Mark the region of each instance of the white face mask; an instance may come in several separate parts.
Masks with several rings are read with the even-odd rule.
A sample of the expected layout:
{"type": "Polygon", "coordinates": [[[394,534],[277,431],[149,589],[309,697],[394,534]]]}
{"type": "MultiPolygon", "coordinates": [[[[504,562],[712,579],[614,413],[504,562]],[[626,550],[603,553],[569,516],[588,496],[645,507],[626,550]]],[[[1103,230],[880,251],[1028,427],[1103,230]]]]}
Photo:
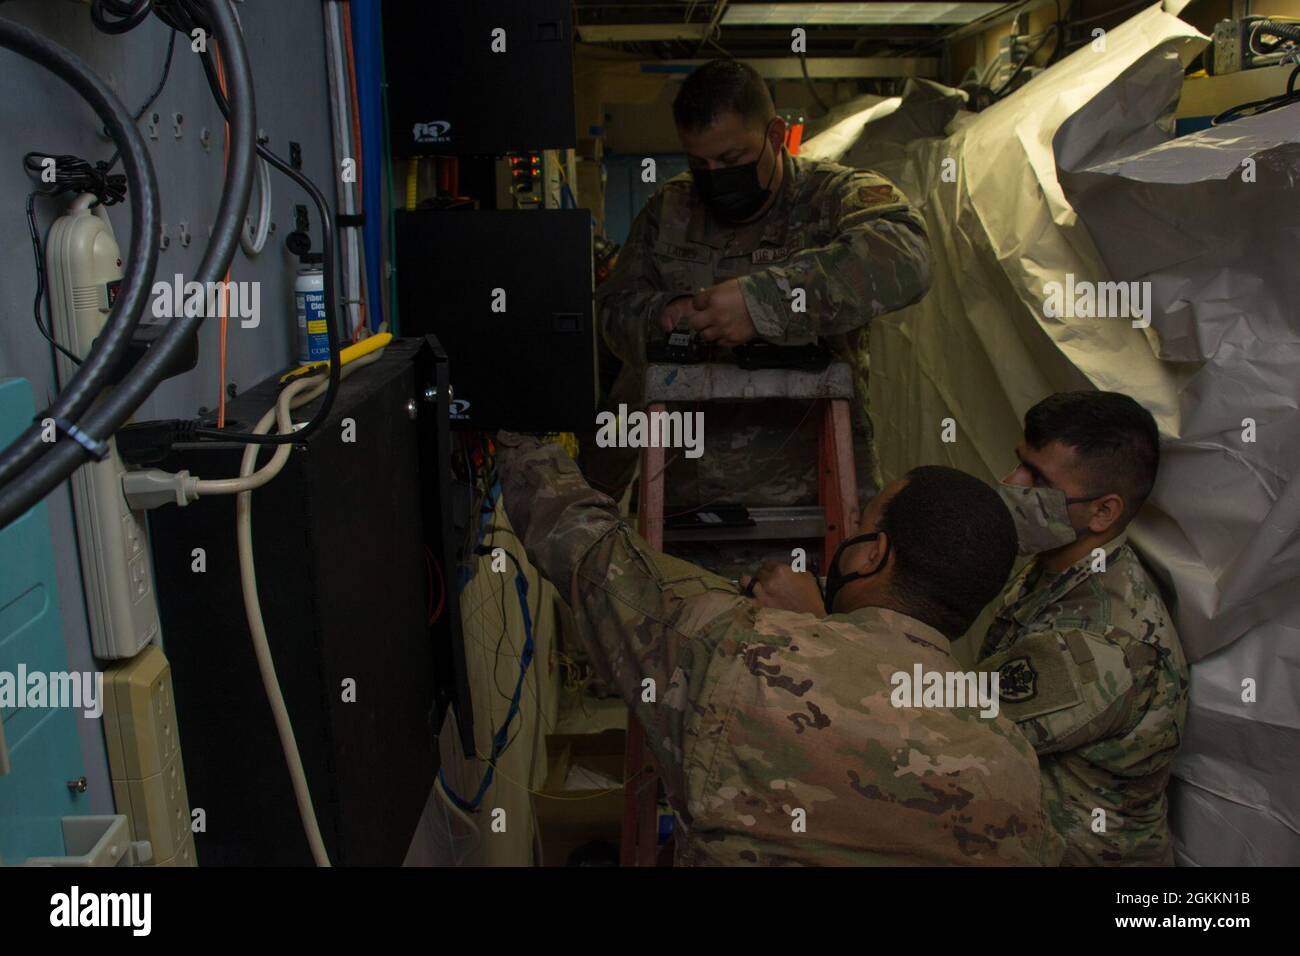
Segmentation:
{"type": "Polygon", "coordinates": [[[1000,482],[998,490],[1011,513],[1016,527],[1020,555],[1029,555],[1052,550],[1072,543],[1077,540],[1079,532],[1072,525],[1069,518],[1068,505],[1095,500],[1103,495],[1069,498],[1059,489],[1045,487],[1023,486],[1000,482]]]}

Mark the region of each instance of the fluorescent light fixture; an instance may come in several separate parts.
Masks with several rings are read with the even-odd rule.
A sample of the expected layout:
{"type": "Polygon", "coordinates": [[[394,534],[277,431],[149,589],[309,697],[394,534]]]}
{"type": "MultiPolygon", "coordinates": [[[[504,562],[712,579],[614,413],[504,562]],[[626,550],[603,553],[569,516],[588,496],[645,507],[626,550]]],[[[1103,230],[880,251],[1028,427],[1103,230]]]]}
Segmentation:
{"type": "Polygon", "coordinates": [[[754,3],[733,5],[727,8],[722,20],[724,26],[790,25],[794,26],[867,25],[966,24],[1004,7],[1006,3],[964,2],[836,2],[788,3],[754,3]]]}
{"type": "MultiPolygon", "coordinates": [[[[811,58],[806,61],[809,76],[814,79],[886,78],[915,76],[936,78],[938,62],[935,58],[881,57],[839,57],[811,58]]],[[[753,68],[766,80],[801,79],[803,75],[799,58],[786,56],[740,60],[753,68]]],[[[697,67],[708,61],[703,59],[686,60],[664,60],[642,61],[640,67],[642,73],[666,73],[682,80],[697,67]]]]}
{"type": "Polygon", "coordinates": [[[577,25],[578,36],[583,42],[596,43],[611,43],[678,40],[703,41],[708,31],[708,24],[684,24],[663,23],[659,24],[637,24],[577,25]]]}

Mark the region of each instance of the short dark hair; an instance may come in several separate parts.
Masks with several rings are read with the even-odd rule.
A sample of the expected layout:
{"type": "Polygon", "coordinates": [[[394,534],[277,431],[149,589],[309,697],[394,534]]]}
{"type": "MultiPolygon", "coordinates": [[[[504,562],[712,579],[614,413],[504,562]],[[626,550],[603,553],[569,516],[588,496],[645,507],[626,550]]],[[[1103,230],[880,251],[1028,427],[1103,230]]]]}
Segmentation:
{"type": "Polygon", "coordinates": [[[1008,508],[994,489],[967,473],[945,466],[921,466],[907,473],[905,485],[885,504],[879,527],[887,536],[894,556],[893,587],[906,612],[955,639],[971,627],[981,611],[1001,590],[1009,576],[1017,553],[1017,533],[1008,508]]]}
{"type": "Polygon", "coordinates": [[[1125,500],[1125,524],[1137,513],[1154,485],[1159,463],[1159,431],[1153,416],[1134,399],[1121,393],[1105,391],[1073,391],[1053,394],[1032,407],[1025,415],[1025,440],[1032,448],[1039,449],[1056,440],[1074,450],[1083,468],[1088,486],[1086,494],[1118,492],[1125,500]]]}
{"type": "Polygon", "coordinates": [[[694,132],[706,128],[725,112],[736,112],[748,124],[765,126],[776,114],[768,87],[755,69],[735,59],[714,59],[700,66],[684,80],[673,102],[674,121],[679,128],[694,132]]]}

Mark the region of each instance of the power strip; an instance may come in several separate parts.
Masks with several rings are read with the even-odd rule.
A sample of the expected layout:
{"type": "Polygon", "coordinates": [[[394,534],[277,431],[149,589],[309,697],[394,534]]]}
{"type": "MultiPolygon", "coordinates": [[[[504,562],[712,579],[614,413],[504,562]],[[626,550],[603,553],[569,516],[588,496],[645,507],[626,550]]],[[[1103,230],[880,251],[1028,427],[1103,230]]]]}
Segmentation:
{"type": "Polygon", "coordinates": [[[147,841],[153,850],[149,866],[196,866],[193,832],[172,690],[170,666],[159,647],[150,647],[130,661],[110,666],[105,673],[104,716],[105,732],[116,810],[129,818],[134,841],[147,841]]]}
{"type": "MultiPolygon", "coordinates": [[[[153,575],[144,514],[130,510],[122,492],[122,477],[126,469],[111,438],[109,456],[101,462],[91,462],[78,469],[71,478],[82,572],[94,654],[101,659],[131,658],[159,635],[160,623],[153,591],[153,575]]],[[[104,326],[122,276],[120,251],[105,213],[92,214],[83,195],[50,229],[47,245],[47,273],[53,334],[58,342],[78,356],[86,355],[104,326]]],[[[61,353],[56,353],[60,382],[67,383],[76,370],[73,362],[61,353]]]]}

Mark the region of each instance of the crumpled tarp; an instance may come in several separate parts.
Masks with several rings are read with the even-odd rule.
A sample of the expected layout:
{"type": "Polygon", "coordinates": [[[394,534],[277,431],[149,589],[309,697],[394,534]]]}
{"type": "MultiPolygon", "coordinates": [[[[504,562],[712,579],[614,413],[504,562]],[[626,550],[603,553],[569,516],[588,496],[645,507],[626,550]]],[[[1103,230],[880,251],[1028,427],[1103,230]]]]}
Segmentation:
{"type": "Polygon", "coordinates": [[[844,121],[806,143],[802,153],[877,169],[891,178],[925,211],[933,248],[933,289],[918,305],[876,320],[871,337],[871,403],[880,460],[886,481],[921,463],[947,463],[994,481],[1011,469],[1024,411],[1050,392],[1091,387],[1129,393],[1153,412],[1162,432],[1160,480],[1130,537],[1165,589],[1192,671],[1189,719],[1170,794],[1178,860],[1191,866],[1300,863],[1300,677],[1300,335],[1296,187],[1300,174],[1300,106],[1174,140],[1172,119],[1186,64],[1206,43],[1197,31],[1156,4],[1107,34],[1103,51],[1086,45],[979,115],[956,111],[960,93],[916,82],[883,121],[844,121]],[[1045,318],[1044,286],[1070,273],[1078,280],[1150,282],[1150,326],[1142,329],[1126,319],[1045,318]],[[957,441],[942,442],[943,419],[956,420],[957,441]],[[1245,702],[1243,681],[1254,682],[1254,702],[1245,702]],[[1243,440],[1246,418],[1254,421],[1254,441],[1243,440]]]}

